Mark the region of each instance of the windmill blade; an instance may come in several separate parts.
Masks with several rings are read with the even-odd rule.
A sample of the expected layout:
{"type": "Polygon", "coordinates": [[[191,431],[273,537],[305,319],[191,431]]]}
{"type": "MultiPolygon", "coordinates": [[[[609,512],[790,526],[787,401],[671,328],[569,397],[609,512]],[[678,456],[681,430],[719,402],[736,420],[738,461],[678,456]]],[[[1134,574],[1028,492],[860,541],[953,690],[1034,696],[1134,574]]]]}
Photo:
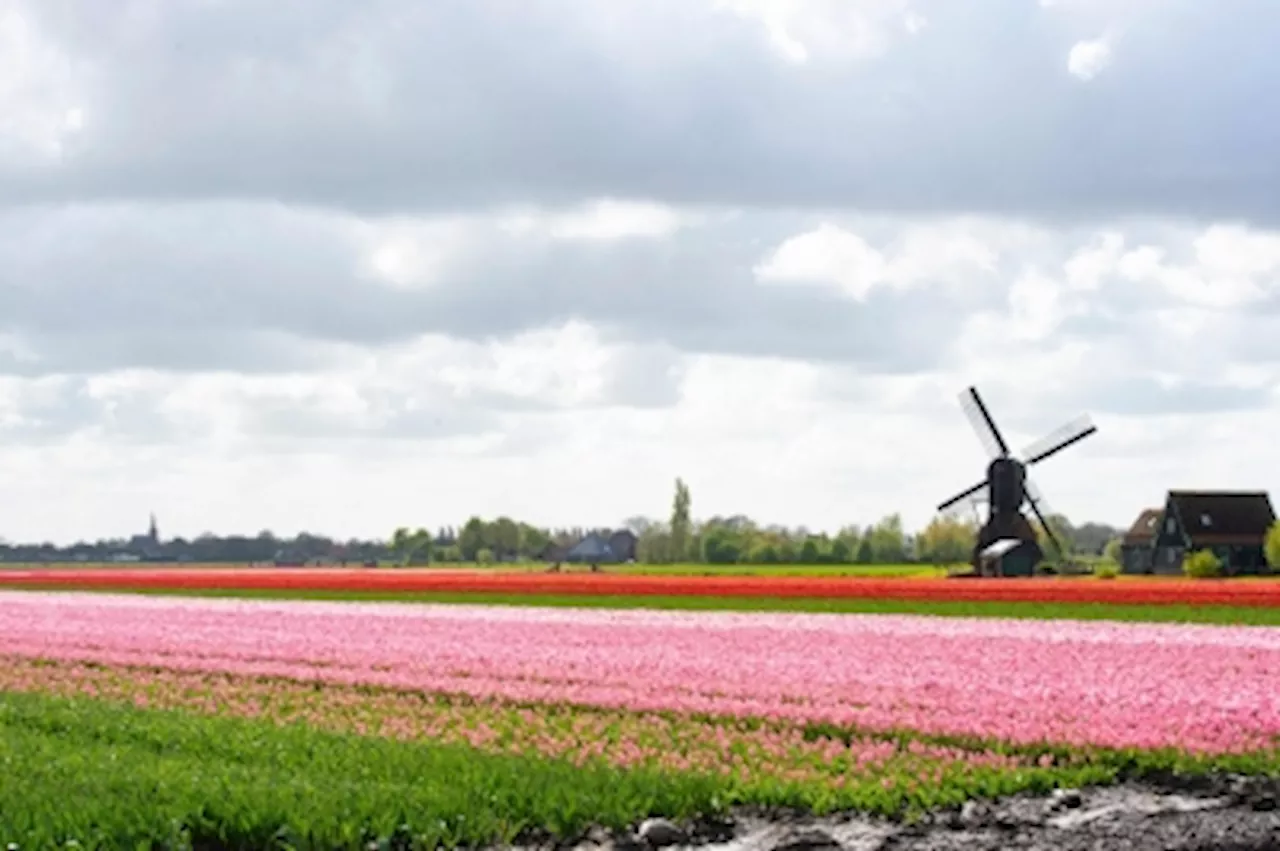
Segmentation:
{"type": "Polygon", "coordinates": [[[970,497],[963,503],[972,516],[966,516],[957,511],[956,514],[962,520],[966,522],[972,521],[975,525],[975,528],[979,528],[983,525],[984,509],[988,504],[985,493],[980,493],[970,497]]]}
{"type": "Polygon", "coordinates": [[[1052,544],[1060,558],[1065,555],[1065,551],[1060,541],[1048,521],[1047,516],[1051,514],[1042,494],[1030,479],[1026,478],[1024,482],[1024,491],[1028,502],[1046,536],[1052,544]]]}
{"type": "Polygon", "coordinates": [[[955,507],[963,503],[980,495],[987,487],[987,483],[985,480],[976,484],[962,492],[945,501],[939,505],[937,510],[940,512],[946,512],[955,507]]]}
{"type": "Polygon", "coordinates": [[[997,428],[975,387],[971,386],[960,394],[960,402],[974,429],[991,459],[1009,456],[1009,448],[997,428]]]}
{"type": "Polygon", "coordinates": [[[954,498],[947,503],[945,508],[940,512],[943,516],[953,519],[967,520],[976,519],[980,525],[984,507],[987,503],[985,491],[980,490],[961,497],[954,498]]]}
{"type": "Polygon", "coordinates": [[[1084,415],[1059,428],[1032,444],[1023,451],[1021,456],[1025,465],[1033,465],[1086,438],[1096,432],[1097,428],[1088,415],[1084,415]]]}

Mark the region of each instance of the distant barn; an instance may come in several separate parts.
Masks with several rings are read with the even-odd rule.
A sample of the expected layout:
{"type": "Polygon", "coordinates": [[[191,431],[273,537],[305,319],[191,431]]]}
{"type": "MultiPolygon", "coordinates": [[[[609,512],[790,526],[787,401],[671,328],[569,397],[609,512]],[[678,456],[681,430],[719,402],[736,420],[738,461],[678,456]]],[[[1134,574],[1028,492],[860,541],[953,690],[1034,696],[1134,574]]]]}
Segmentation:
{"type": "Polygon", "coordinates": [[[1164,511],[1162,506],[1143,510],[1121,540],[1121,566],[1125,573],[1150,573],[1152,568],[1153,546],[1157,529],[1164,511]]]}
{"type": "Polygon", "coordinates": [[[1127,573],[1179,574],[1184,556],[1198,550],[1210,550],[1222,561],[1224,575],[1254,575],[1272,572],[1265,558],[1264,545],[1267,532],[1277,519],[1267,492],[1207,491],[1170,491],[1162,508],[1144,510],[1122,540],[1122,569],[1127,573]]]}
{"type": "Polygon", "coordinates": [[[596,564],[604,563],[617,563],[634,561],[636,556],[637,537],[627,529],[613,532],[592,532],[566,551],[563,561],[596,564]]]}

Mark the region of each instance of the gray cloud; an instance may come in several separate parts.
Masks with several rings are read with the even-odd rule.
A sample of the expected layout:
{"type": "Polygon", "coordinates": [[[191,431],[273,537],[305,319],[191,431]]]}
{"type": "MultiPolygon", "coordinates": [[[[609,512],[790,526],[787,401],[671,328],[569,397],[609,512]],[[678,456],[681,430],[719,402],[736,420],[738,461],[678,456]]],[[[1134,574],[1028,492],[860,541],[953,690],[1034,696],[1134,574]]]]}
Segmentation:
{"type": "Polygon", "coordinates": [[[134,5],[126,15],[85,0],[43,0],[24,4],[44,32],[86,68],[79,76],[86,126],[55,167],[0,170],[0,197],[7,200],[269,198],[362,211],[427,211],[533,200],[555,204],[598,195],[646,196],[673,202],[758,206],[848,206],[904,212],[970,211],[1061,218],[1146,214],[1280,221],[1280,122],[1265,109],[1280,62],[1273,48],[1280,31],[1280,8],[1267,0],[1241,0],[1228,15],[1199,0],[1173,0],[1127,15],[1113,65],[1086,85],[1065,72],[1070,45],[1099,33],[1024,0],[994,0],[976,9],[938,0],[918,4],[930,24],[914,38],[896,39],[880,58],[791,66],[771,54],[758,26],[684,0],[597,4],[584,0],[553,0],[516,4],[492,0],[309,2],[134,5]]]}
{"type": "MultiPolygon", "coordinates": [[[[345,347],[386,346],[431,333],[472,341],[494,340],[576,319],[593,323],[615,339],[687,352],[780,356],[859,364],[872,372],[924,369],[935,363],[955,331],[955,310],[995,304],[1000,296],[996,280],[972,280],[966,292],[876,290],[861,304],[819,287],[758,285],[752,270],[769,249],[813,222],[791,215],[738,217],[687,229],[667,238],[605,242],[529,239],[478,223],[474,245],[445,267],[440,280],[419,288],[399,288],[372,281],[350,228],[329,217],[255,204],[23,210],[0,216],[0,329],[24,343],[30,357],[0,356],[0,369],[27,375],[148,367],[185,371],[279,372],[328,368],[340,363],[345,347]]],[[[671,393],[669,388],[634,386],[671,371],[659,349],[647,349],[648,363],[619,378],[640,398],[671,393]]]]}

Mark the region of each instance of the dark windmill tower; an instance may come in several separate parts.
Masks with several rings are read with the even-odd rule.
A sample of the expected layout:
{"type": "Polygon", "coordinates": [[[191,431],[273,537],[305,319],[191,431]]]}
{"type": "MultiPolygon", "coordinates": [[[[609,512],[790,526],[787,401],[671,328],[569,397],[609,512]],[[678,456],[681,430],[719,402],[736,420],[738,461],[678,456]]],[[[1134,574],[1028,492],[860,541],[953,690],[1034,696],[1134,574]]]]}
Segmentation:
{"type": "Polygon", "coordinates": [[[1019,459],[1011,456],[1008,446],[975,388],[971,387],[961,394],[961,404],[990,457],[985,479],[941,504],[938,511],[947,511],[964,504],[973,505],[986,490],[989,516],[980,529],[972,560],[975,570],[984,575],[1031,575],[1044,556],[1034,530],[1022,511],[1024,503],[1029,505],[1050,542],[1061,553],[1062,547],[1046,520],[1047,508],[1041,494],[1027,476],[1027,469],[1096,432],[1097,428],[1087,415],[1074,420],[1028,447],[1019,459]]]}

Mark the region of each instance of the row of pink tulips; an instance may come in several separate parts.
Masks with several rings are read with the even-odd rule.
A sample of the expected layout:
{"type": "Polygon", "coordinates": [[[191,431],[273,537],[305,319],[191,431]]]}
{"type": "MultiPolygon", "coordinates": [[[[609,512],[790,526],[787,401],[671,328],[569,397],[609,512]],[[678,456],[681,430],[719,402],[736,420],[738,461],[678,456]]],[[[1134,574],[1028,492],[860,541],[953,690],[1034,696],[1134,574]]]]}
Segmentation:
{"type": "Polygon", "coordinates": [[[260,718],[280,723],[299,722],[323,729],[464,744],[489,752],[531,753],[583,763],[599,759],[619,766],[649,765],[673,771],[695,771],[725,775],[745,782],[769,778],[802,783],[842,784],[903,775],[941,784],[945,779],[976,772],[1028,770],[1038,765],[1032,758],[914,742],[904,745],[874,738],[837,739],[805,736],[799,726],[728,723],[711,726],[685,717],[603,709],[529,708],[492,701],[447,701],[404,692],[331,685],[318,690],[305,683],[244,677],[232,674],[113,667],[9,658],[0,668],[0,689],[122,701],[145,707],[260,718]]]}
{"type": "Polygon", "coordinates": [[[982,736],[1013,741],[1148,747],[1175,746],[1198,752],[1225,752],[1270,746],[1280,734],[1280,630],[1172,625],[944,619],[913,617],[519,609],[500,607],[205,600],[0,592],[0,654],[357,683],[536,702],[567,702],[635,710],[667,710],[824,721],[876,730],[909,728],[925,733],[982,736]]]}

